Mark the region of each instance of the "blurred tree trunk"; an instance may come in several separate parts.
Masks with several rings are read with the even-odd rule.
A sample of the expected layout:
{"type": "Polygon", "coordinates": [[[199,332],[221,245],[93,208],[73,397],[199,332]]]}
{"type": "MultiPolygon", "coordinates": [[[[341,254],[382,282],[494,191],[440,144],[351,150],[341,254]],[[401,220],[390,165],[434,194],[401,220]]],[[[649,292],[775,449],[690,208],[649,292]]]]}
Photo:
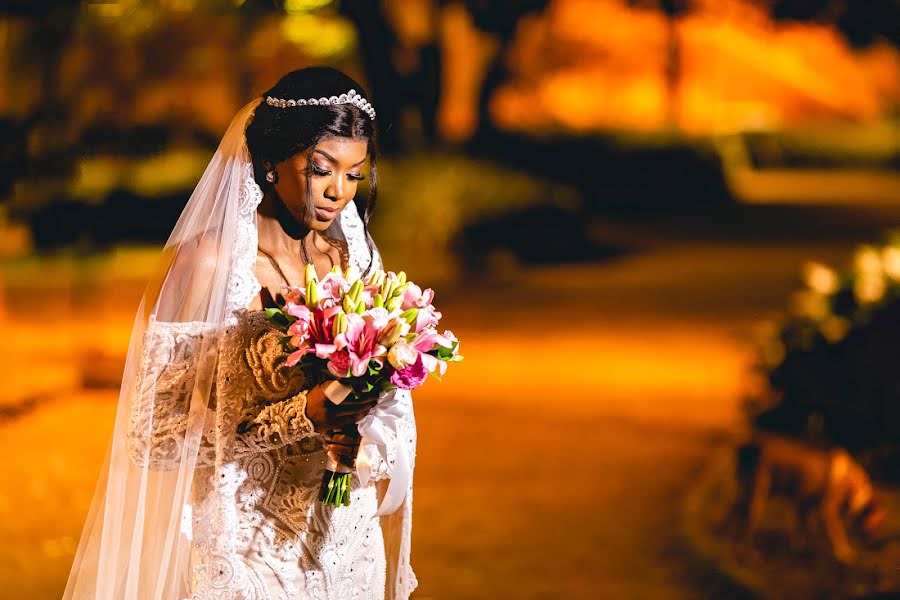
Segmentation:
{"type": "Polygon", "coordinates": [[[667,16],[665,69],[666,105],[666,118],[667,126],[673,130],[679,130],[680,110],[680,93],[682,74],[682,50],[681,41],[678,29],[678,17],[685,11],[685,0],[661,0],[662,9],[667,16]]]}
{"type": "MultiPolygon", "coordinates": [[[[69,107],[60,95],[60,74],[63,52],[69,45],[81,4],[70,0],[21,0],[17,2],[4,2],[0,7],[0,14],[19,19],[24,23],[26,33],[19,48],[12,50],[16,71],[23,73],[29,71],[38,74],[39,90],[33,105],[26,109],[20,123],[15,126],[18,132],[15,138],[27,142],[21,150],[26,153],[21,170],[15,174],[16,179],[24,177],[38,179],[47,185],[42,187],[48,195],[54,193],[53,181],[67,178],[73,167],[76,153],[70,151],[74,141],[69,125],[69,107]]],[[[47,198],[29,198],[29,203],[39,203],[47,198]]],[[[11,85],[14,91],[17,84],[13,81],[11,85]]]]}

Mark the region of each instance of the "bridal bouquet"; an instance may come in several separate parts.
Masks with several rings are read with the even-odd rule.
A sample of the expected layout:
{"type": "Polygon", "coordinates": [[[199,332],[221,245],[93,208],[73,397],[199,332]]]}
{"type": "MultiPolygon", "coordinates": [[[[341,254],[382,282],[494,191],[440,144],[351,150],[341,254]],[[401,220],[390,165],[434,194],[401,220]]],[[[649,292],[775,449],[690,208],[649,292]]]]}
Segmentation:
{"type": "MultiPolygon", "coordinates": [[[[463,360],[458,353],[459,340],[448,330],[438,334],[437,327],[442,314],[433,307],[434,290],[421,288],[407,279],[405,274],[377,270],[362,278],[354,267],[342,272],[336,267],[320,280],[311,264],[306,266],[305,287],[286,287],[278,308],[266,309],[268,319],[287,333],[282,339],[289,352],[287,365],[302,368],[309,381],[336,380],[350,388],[356,396],[375,395],[397,388],[411,390],[421,385],[429,374],[440,380],[448,363],[463,360]]],[[[349,504],[350,469],[339,463],[338,458],[329,454],[329,463],[323,478],[320,500],[326,504],[336,506],[349,504]]]]}

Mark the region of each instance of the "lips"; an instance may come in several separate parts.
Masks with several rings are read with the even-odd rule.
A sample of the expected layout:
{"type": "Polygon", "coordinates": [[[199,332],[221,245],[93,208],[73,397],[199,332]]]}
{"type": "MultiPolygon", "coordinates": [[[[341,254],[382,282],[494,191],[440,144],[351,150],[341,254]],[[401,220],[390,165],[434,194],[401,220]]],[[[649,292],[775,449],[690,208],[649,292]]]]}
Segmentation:
{"type": "Polygon", "coordinates": [[[326,219],[332,219],[337,215],[338,211],[334,208],[316,207],[316,212],[320,218],[326,219]]]}

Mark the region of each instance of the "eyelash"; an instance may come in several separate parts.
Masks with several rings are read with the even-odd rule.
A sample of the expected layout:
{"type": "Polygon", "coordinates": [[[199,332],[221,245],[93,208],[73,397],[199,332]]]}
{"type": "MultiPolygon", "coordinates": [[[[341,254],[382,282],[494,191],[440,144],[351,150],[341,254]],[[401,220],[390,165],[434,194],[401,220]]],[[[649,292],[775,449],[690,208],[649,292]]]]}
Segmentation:
{"type": "MultiPolygon", "coordinates": [[[[317,167],[313,164],[312,169],[314,174],[322,176],[328,175],[331,173],[330,171],[322,170],[317,167]]],[[[352,180],[358,181],[362,181],[365,177],[361,175],[348,174],[348,177],[352,180]]]]}

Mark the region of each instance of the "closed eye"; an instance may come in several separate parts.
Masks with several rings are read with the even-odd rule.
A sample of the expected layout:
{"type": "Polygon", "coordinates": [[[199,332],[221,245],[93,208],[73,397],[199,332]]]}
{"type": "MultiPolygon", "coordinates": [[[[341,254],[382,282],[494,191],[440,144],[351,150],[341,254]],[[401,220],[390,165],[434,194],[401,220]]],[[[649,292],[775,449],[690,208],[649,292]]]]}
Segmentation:
{"type": "MultiPolygon", "coordinates": [[[[315,175],[324,176],[332,175],[330,170],[323,170],[312,164],[312,170],[315,175]]],[[[365,179],[365,176],[356,174],[349,173],[348,178],[355,181],[361,181],[365,179]]]]}

